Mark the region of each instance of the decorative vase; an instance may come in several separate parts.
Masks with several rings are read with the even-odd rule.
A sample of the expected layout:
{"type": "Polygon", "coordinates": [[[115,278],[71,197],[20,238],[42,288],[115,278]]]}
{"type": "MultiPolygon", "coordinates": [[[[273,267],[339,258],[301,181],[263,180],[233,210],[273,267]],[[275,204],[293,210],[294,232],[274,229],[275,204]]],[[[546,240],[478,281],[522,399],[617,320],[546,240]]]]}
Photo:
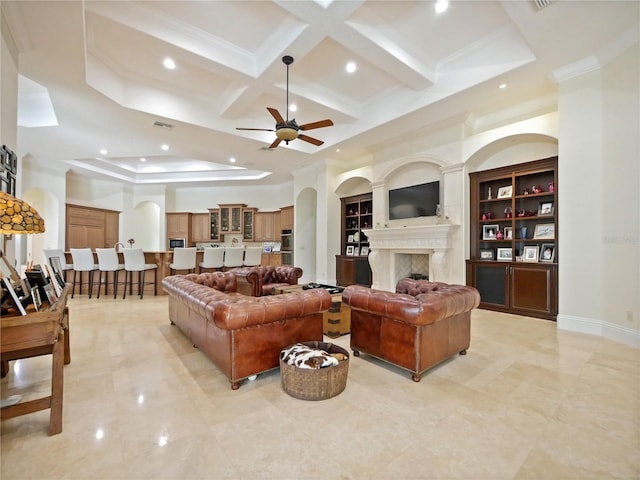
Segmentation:
{"type": "Polygon", "coordinates": [[[527,227],[520,227],[520,236],[522,239],[526,239],[527,237],[527,227]]]}
{"type": "Polygon", "coordinates": [[[549,188],[549,192],[555,192],[555,183],[553,182],[549,182],[548,186],[549,188]]]}

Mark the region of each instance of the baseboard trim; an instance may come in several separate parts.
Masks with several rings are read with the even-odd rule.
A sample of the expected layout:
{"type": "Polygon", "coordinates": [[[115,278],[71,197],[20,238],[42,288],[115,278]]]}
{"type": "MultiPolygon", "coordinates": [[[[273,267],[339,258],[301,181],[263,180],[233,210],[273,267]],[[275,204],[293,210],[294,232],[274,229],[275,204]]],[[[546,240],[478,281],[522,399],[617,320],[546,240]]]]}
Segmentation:
{"type": "Polygon", "coordinates": [[[559,314],[557,315],[557,325],[558,329],[599,336],[640,349],[640,331],[595,319],[559,314]]]}

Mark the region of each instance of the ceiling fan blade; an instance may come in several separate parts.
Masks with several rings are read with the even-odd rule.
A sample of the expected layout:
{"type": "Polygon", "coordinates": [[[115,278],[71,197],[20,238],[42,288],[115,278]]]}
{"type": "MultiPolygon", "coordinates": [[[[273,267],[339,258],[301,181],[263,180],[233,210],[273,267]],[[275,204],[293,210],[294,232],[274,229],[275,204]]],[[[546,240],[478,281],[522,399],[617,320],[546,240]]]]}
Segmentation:
{"type": "Polygon", "coordinates": [[[277,109],[269,107],[266,108],[269,112],[274,118],[278,124],[285,124],[286,122],[277,109]]]}
{"type": "Polygon", "coordinates": [[[255,131],[266,131],[273,132],[276,130],[272,129],[254,128],[246,128],[236,127],[236,130],[240,130],[255,131]]]}
{"type": "Polygon", "coordinates": [[[301,130],[308,130],[325,127],[332,126],[334,125],[332,121],[329,119],[325,119],[325,120],[309,123],[299,126],[300,131],[301,130]]]}
{"type": "Polygon", "coordinates": [[[276,138],[276,140],[268,147],[271,149],[275,148],[279,145],[282,140],[280,138],[276,138]]]}
{"type": "Polygon", "coordinates": [[[308,136],[303,134],[299,134],[297,138],[307,142],[315,145],[318,146],[322,145],[325,142],[308,136]]]}

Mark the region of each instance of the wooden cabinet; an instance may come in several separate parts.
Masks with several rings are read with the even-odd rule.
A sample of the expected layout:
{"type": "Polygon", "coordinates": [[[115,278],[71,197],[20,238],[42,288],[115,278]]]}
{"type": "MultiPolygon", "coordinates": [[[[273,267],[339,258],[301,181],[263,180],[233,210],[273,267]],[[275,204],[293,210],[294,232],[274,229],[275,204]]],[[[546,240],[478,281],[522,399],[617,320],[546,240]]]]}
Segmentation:
{"type": "Polygon", "coordinates": [[[119,236],[119,212],[116,211],[66,204],[66,224],[65,247],[67,251],[71,248],[106,248],[111,247],[118,242],[119,236]]]}
{"type": "Polygon", "coordinates": [[[191,244],[195,244],[197,242],[210,242],[210,213],[199,213],[197,214],[192,214],[191,223],[191,244]]]}
{"type": "Polygon", "coordinates": [[[356,257],[352,256],[336,255],[336,282],[338,286],[347,286],[356,284],[370,287],[372,282],[372,272],[367,257],[356,257]]]}
{"type": "Polygon", "coordinates": [[[281,215],[281,230],[293,230],[294,226],[294,206],[287,206],[289,207],[284,207],[280,209],[281,215]]]}
{"type": "Polygon", "coordinates": [[[254,241],[259,242],[274,242],[280,240],[281,223],[280,220],[281,212],[255,212],[254,217],[254,241]]]}
{"type": "Polygon", "coordinates": [[[336,256],[336,274],[338,285],[345,286],[356,284],[371,286],[372,280],[372,275],[368,260],[369,241],[362,229],[372,227],[373,212],[372,203],[372,193],[341,198],[341,254],[336,256]]]}
{"type": "Polygon", "coordinates": [[[223,205],[219,205],[220,215],[220,235],[231,234],[242,234],[242,221],[243,217],[242,212],[246,205],[244,204],[227,204],[223,205]]]}
{"type": "Polygon", "coordinates": [[[476,287],[481,295],[481,308],[496,310],[554,320],[557,316],[558,294],[557,282],[559,255],[557,247],[558,230],[557,179],[557,156],[546,159],[470,174],[470,258],[467,262],[467,284],[476,287]]]}
{"type": "Polygon", "coordinates": [[[166,224],[167,244],[167,248],[169,248],[169,239],[174,238],[185,238],[187,247],[191,244],[191,227],[192,213],[176,212],[171,213],[166,213],[166,224]]]}
{"type": "Polygon", "coordinates": [[[242,235],[244,241],[254,241],[254,222],[255,208],[242,208],[242,235]]]}
{"type": "Polygon", "coordinates": [[[281,255],[278,253],[263,253],[261,257],[261,265],[264,266],[279,266],[282,264],[281,261],[281,255]]]}
{"type": "Polygon", "coordinates": [[[215,242],[220,241],[220,209],[209,209],[210,231],[210,240],[215,242]]]}

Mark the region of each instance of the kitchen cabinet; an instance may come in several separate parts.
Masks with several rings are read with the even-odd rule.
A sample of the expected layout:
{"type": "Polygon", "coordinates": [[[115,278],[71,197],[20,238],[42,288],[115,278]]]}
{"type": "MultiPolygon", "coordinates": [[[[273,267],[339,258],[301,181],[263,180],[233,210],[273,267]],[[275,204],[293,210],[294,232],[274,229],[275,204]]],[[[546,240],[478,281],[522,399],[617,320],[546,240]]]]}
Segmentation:
{"type": "Polygon", "coordinates": [[[294,226],[294,207],[292,206],[282,207],[280,211],[281,213],[281,230],[293,230],[294,226]]]}
{"type": "Polygon", "coordinates": [[[210,241],[215,242],[220,241],[220,209],[209,209],[210,225],[210,241]]]}
{"type": "Polygon", "coordinates": [[[282,264],[281,261],[281,255],[278,253],[263,253],[261,257],[261,265],[264,266],[279,266],[282,264]]]}
{"type": "Polygon", "coordinates": [[[256,208],[242,208],[242,231],[243,241],[254,241],[254,219],[256,208]]]}
{"type": "Polygon", "coordinates": [[[280,240],[281,223],[280,220],[281,212],[255,212],[254,217],[254,241],[259,242],[274,242],[280,240]]]}
{"type": "Polygon", "coordinates": [[[118,242],[119,234],[119,212],[117,211],[66,204],[65,221],[66,221],[65,248],[67,251],[71,248],[106,248],[111,247],[118,242]]]}
{"type": "Polygon", "coordinates": [[[233,234],[242,234],[242,221],[243,217],[242,212],[246,205],[244,204],[223,204],[219,205],[220,215],[220,235],[233,234]]]}
{"type": "Polygon", "coordinates": [[[167,247],[169,249],[169,239],[176,238],[185,238],[185,245],[188,246],[191,244],[191,226],[192,214],[183,212],[172,212],[170,213],[166,213],[166,225],[167,247]]]}
{"type": "Polygon", "coordinates": [[[198,242],[210,242],[210,213],[198,213],[196,214],[192,214],[191,223],[191,246],[198,242]]]}

